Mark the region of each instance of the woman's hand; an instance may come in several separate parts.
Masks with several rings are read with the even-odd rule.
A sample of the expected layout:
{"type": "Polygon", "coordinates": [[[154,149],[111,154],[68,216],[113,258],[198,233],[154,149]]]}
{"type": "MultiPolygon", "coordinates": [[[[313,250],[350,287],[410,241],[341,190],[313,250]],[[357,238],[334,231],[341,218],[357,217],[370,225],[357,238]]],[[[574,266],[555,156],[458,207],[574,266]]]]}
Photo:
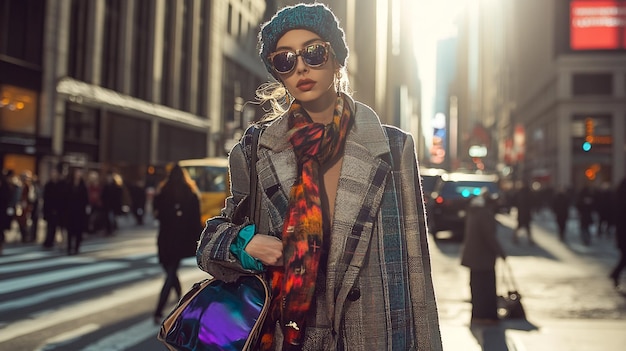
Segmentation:
{"type": "Polygon", "coordinates": [[[258,260],[266,266],[279,266],[283,264],[283,246],[282,241],[278,238],[273,236],[260,234],[255,234],[245,248],[246,253],[258,260]]]}

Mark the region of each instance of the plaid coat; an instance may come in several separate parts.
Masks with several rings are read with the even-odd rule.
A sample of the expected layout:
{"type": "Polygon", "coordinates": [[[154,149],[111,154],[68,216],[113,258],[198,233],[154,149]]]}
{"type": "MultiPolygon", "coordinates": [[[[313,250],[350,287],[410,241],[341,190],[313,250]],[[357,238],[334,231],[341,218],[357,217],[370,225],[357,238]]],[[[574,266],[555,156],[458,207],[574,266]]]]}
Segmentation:
{"type": "MultiPolygon", "coordinates": [[[[437,310],[432,281],[423,203],[413,139],[410,135],[392,127],[383,126],[375,113],[363,104],[352,102],[356,120],[347,138],[337,193],[325,281],[325,290],[318,292],[316,313],[307,329],[304,350],[390,350],[442,350],[437,310]]],[[[256,232],[280,236],[290,188],[297,178],[296,159],[287,135],[287,118],[279,118],[266,128],[259,140],[257,169],[262,196],[262,219],[256,232]]],[[[234,147],[229,156],[232,196],[227,199],[222,215],[208,220],[198,247],[198,266],[217,278],[232,281],[242,274],[248,273],[228,250],[240,227],[229,222],[236,205],[249,191],[249,170],[246,156],[249,152],[249,141],[251,133],[247,132],[241,142],[234,147]]],[[[276,341],[283,340],[278,327],[276,341]]]]}

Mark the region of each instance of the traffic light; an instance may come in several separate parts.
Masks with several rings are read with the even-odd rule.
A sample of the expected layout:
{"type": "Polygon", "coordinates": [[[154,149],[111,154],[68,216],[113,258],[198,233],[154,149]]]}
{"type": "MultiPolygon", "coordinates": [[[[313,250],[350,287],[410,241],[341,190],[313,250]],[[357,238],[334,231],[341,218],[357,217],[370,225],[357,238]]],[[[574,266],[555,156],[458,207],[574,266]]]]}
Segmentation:
{"type": "Polygon", "coordinates": [[[588,141],[584,141],[586,142],[583,142],[582,146],[582,150],[585,152],[589,152],[591,150],[592,146],[592,144],[588,141]]]}

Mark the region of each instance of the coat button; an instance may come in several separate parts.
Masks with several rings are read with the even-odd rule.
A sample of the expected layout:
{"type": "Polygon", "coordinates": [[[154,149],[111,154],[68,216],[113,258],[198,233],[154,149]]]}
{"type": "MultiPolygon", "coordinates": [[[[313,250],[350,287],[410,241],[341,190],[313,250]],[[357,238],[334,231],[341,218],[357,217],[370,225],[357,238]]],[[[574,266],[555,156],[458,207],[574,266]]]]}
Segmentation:
{"type": "Polygon", "coordinates": [[[349,292],[347,296],[347,299],[351,301],[357,301],[360,297],[361,296],[360,289],[356,288],[352,288],[349,292]]]}

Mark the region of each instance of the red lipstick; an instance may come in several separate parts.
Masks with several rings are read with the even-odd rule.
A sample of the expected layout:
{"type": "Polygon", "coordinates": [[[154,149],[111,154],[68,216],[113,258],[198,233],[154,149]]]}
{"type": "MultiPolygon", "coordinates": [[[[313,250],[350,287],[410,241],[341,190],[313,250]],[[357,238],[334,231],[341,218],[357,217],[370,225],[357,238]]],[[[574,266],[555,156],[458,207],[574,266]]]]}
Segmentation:
{"type": "Polygon", "coordinates": [[[312,89],[315,86],[316,82],[316,81],[309,79],[302,79],[298,81],[296,86],[299,90],[304,91],[308,91],[312,89]]]}

